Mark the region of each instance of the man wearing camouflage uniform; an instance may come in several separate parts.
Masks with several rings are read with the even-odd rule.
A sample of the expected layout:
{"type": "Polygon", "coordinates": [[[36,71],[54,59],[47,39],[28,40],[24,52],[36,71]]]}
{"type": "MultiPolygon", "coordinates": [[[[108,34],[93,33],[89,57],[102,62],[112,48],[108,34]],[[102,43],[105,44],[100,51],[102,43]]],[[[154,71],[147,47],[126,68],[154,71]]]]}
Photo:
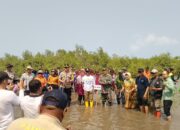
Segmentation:
{"type": "Polygon", "coordinates": [[[112,83],[112,77],[108,72],[108,70],[104,68],[103,71],[104,72],[100,75],[99,80],[99,82],[102,86],[102,94],[101,92],[102,99],[102,103],[104,107],[105,104],[107,100],[110,106],[112,105],[112,95],[111,91],[112,83]]]}
{"type": "Polygon", "coordinates": [[[70,107],[71,101],[72,87],[73,82],[74,80],[74,76],[71,71],[70,68],[70,67],[67,63],[64,67],[64,71],[60,74],[59,79],[60,77],[60,83],[62,87],[63,88],[65,93],[67,94],[68,102],[68,107],[70,107]]]}
{"type": "Polygon", "coordinates": [[[152,102],[151,100],[151,104],[154,110],[154,115],[158,118],[162,117],[161,116],[161,103],[163,88],[163,79],[161,79],[158,75],[158,70],[154,69],[151,71],[152,78],[150,80],[150,95],[152,102]]]}

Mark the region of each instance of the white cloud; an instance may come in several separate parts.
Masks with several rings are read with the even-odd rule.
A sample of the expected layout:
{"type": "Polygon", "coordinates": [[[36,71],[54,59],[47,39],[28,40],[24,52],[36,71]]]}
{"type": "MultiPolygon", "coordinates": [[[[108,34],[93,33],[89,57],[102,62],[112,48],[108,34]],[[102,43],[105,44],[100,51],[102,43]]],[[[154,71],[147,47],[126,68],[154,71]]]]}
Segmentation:
{"type": "Polygon", "coordinates": [[[145,36],[137,36],[134,44],[131,45],[130,48],[132,51],[137,51],[144,48],[157,46],[157,47],[160,46],[164,46],[175,45],[179,43],[179,41],[177,39],[165,36],[160,36],[153,34],[149,34],[145,36]]]}

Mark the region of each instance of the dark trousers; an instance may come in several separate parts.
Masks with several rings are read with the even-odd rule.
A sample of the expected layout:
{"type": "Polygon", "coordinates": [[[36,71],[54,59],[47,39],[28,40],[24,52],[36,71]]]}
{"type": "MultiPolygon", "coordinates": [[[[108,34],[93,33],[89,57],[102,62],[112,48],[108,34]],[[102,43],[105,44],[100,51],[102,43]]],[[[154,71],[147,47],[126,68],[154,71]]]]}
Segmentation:
{"type": "Polygon", "coordinates": [[[120,93],[116,94],[116,97],[118,105],[121,103],[123,105],[125,105],[125,97],[123,91],[122,93],[118,92],[120,93]]]}
{"type": "Polygon", "coordinates": [[[171,109],[172,103],[174,103],[170,100],[164,100],[163,103],[164,108],[164,112],[167,117],[171,115],[170,111],[171,109]]]}
{"type": "Polygon", "coordinates": [[[79,95],[78,98],[79,104],[81,105],[82,100],[85,101],[85,99],[84,95],[79,95]]]}
{"type": "Polygon", "coordinates": [[[68,100],[68,107],[70,107],[71,102],[71,98],[72,88],[64,88],[64,93],[66,93],[68,100]]]}

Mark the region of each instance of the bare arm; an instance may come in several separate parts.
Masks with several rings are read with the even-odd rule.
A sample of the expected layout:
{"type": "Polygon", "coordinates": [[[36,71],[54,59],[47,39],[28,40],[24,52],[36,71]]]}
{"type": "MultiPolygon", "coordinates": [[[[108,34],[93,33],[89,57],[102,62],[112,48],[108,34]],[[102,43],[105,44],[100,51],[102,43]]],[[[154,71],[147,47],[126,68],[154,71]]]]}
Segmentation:
{"type": "Polygon", "coordinates": [[[149,87],[147,87],[144,95],[144,98],[147,99],[149,91],[149,87]]]}

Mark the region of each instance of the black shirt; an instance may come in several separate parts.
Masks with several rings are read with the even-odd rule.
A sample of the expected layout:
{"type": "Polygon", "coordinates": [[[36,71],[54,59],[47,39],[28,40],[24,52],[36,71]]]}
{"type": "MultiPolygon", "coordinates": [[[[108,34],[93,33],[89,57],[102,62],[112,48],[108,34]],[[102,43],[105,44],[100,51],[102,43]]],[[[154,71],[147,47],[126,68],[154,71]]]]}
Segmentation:
{"type": "MultiPolygon", "coordinates": [[[[150,87],[161,88],[163,88],[163,80],[162,79],[158,77],[159,78],[152,78],[150,81],[150,87]]],[[[162,97],[162,90],[158,91],[153,91],[152,89],[151,93],[151,97],[152,96],[156,99],[161,99],[162,97]]]]}

